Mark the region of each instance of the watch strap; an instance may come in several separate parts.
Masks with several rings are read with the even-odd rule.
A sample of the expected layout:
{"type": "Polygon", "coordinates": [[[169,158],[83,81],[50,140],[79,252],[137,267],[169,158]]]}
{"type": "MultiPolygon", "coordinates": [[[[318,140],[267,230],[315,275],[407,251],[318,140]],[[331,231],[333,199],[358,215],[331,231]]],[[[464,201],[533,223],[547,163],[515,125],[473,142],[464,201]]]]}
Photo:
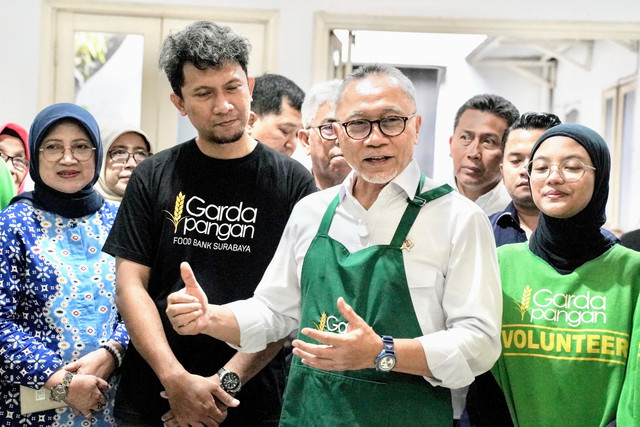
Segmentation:
{"type": "Polygon", "coordinates": [[[386,335],[382,335],[381,337],[383,344],[383,348],[377,357],[374,363],[376,370],[380,372],[389,372],[395,367],[396,357],[394,346],[394,340],[392,336],[386,335]],[[391,362],[391,367],[386,366],[391,362]]]}
{"type": "Polygon", "coordinates": [[[392,336],[384,335],[381,336],[383,343],[383,351],[390,352],[395,354],[394,345],[394,340],[392,336]]]}
{"type": "Polygon", "coordinates": [[[61,384],[65,387],[67,388],[69,387],[74,375],[72,372],[68,371],[67,370],[63,380],[61,384]]]}

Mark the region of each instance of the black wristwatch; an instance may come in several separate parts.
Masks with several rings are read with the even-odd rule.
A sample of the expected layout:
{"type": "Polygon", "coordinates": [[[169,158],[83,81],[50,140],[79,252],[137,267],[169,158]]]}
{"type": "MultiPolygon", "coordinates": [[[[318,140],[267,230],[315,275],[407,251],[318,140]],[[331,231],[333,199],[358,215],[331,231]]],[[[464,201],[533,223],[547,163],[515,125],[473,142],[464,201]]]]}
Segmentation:
{"type": "Polygon", "coordinates": [[[73,373],[67,371],[62,382],[51,389],[50,400],[58,402],[62,402],[66,400],[68,393],[69,386],[73,377],[73,373]]]}
{"type": "Polygon", "coordinates": [[[396,356],[394,348],[394,339],[390,336],[385,335],[381,336],[383,343],[383,349],[377,357],[375,361],[375,369],[380,372],[389,372],[395,367],[396,363],[396,356]]]}
{"type": "Polygon", "coordinates": [[[224,368],[220,368],[220,369],[217,373],[220,378],[220,384],[223,390],[228,393],[236,393],[240,391],[242,385],[239,376],[235,373],[228,370],[224,368]]]}

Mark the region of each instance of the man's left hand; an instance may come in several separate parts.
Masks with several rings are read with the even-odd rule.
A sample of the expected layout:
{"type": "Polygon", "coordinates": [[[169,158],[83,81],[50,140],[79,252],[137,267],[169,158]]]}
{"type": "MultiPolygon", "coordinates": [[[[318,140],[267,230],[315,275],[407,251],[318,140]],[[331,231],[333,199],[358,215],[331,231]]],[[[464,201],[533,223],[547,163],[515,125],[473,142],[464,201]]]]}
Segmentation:
{"type": "Polygon", "coordinates": [[[312,328],[304,328],[301,333],[321,343],[320,345],[307,343],[301,340],[293,340],[293,353],[301,358],[303,364],[316,368],[329,371],[340,371],[373,368],[375,359],[382,350],[383,346],[381,337],[340,297],[337,302],[338,309],[349,325],[346,333],[340,334],[320,331],[312,328]]]}

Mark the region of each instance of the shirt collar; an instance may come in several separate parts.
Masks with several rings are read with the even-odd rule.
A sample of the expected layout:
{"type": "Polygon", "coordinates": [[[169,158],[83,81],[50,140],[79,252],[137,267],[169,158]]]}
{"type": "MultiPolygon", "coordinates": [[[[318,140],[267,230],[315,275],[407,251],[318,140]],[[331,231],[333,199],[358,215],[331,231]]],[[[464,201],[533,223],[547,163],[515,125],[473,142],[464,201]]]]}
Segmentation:
{"type": "Polygon", "coordinates": [[[514,224],[519,227],[520,224],[518,215],[515,207],[513,203],[514,202],[510,202],[505,209],[505,210],[498,214],[498,217],[496,221],[497,224],[502,225],[514,224]]]}
{"type": "MultiPolygon", "coordinates": [[[[407,198],[413,198],[420,179],[421,172],[416,160],[414,158],[401,173],[396,176],[393,180],[389,182],[383,191],[389,186],[398,192],[404,192],[407,198]]],[[[353,186],[355,182],[355,171],[352,170],[341,185],[340,190],[340,199],[342,202],[348,193],[353,198],[353,186]]]]}

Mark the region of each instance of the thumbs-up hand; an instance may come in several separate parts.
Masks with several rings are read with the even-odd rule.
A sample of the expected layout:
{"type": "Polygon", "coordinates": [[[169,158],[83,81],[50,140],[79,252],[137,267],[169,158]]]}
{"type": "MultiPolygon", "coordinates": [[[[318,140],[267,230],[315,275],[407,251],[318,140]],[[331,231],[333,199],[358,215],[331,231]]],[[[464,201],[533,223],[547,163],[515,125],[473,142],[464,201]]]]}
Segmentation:
{"type": "Polygon", "coordinates": [[[182,335],[195,335],[204,332],[209,323],[207,315],[208,299],[206,295],[198,283],[190,266],[187,262],[182,262],[180,265],[181,276],[185,284],[185,288],[171,294],[167,297],[167,307],[165,311],[175,331],[182,335]]]}

